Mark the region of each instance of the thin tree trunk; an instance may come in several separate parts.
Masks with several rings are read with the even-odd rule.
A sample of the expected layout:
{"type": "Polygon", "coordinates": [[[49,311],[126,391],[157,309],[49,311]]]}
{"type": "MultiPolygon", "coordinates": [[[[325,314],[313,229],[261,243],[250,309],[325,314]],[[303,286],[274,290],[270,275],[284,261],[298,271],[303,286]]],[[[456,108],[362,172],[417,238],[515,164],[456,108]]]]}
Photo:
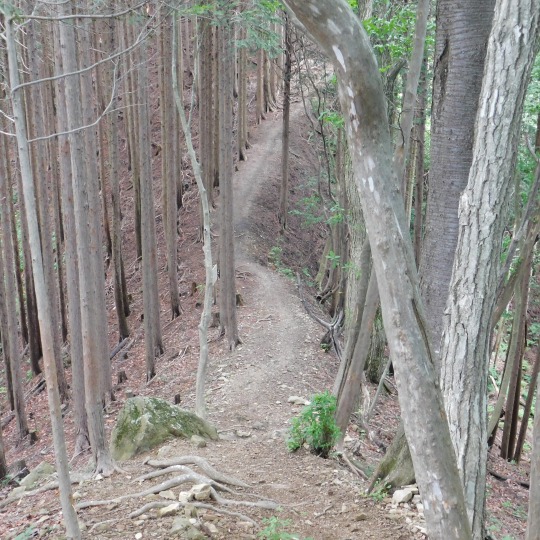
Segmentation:
{"type": "Polygon", "coordinates": [[[160,27],[161,59],[161,80],[162,88],[160,105],[161,109],[162,161],[162,188],[163,192],[162,201],[167,257],[167,269],[169,281],[169,289],[171,313],[172,320],[181,314],[178,283],[177,264],[177,179],[176,161],[178,150],[175,145],[175,119],[177,114],[173,102],[171,76],[172,57],[171,40],[171,19],[169,16],[160,27]]]}
{"type": "Polygon", "coordinates": [[[138,71],[139,121],[139,154],[141,158],[140,168],[141,174],[141,206],[142,228],[142,263],[143,285],[144,322],[145,342],[146,378],[149,382],[155,375],[155,357],[163,352],[159,315],[159,299],[157,283],[157,263],[154,202],[152,190],[152,175],[149,126],[150,122],[147,83],[148,85],[146,49],[145,45],[141,45],[141,56],[138,71]]]}
{"type": "Polygon", "coordinates": [[[424,191],[424,177],[425,139],[426,117],[426,95],[427,91],[426,66],[426,62],[424,58],[419,84],[417,107],[417,121],[414,127],[414,137],[416,146],[415,159],[415,173],[416,177],[415,182],[414,211],[414,237],[415,259],[418,267],[420,261],[423,236],[423,213],[424,191]]]}
{"type": "Polygon", "coordinates": [[[515,448],[513,459],[516,463],[520,463],[523,448],[529,425],[530,414],[532,409],[533,399],[540,369],[540,344],[537,344],[537,352],[530,378],[528,393],[524,408],[520,429],[515,448]]]}
{"type": "Polygon", "coordinates": [[[49,315],[51,309],[46,289],[37,216],[37,210],[35,202],[34,181],[29,153],[25,114],[21,89],[16,89],[19,85],[18,61],[12,19],[5,17],[6,47],[8,52],[10,81],[12,90],[12,99],[14,120],[26,207],[26,218],[28,225],[33,262],[33,271],[37,295],[39,324],[42,330],[42,336],[47,392],[50,411],[52,432],[60,491],[61,506],[68,537],[75,539],[81,538],[77,517],[74,509],[62,421],[53,347],[54,332],[49,315]]]}
{"type": "MultiPolygon", "coordinates": [[[[540,379],[537,384],[537,396],[535,409],[532,448],[531,463],[529,501],[528,516],[526,536],[526,540],[540,540],[540,398],[540,379]]],[[[533,390],[531,387],[531,394],[533,390]]]]}
{"type": "MultiPolygon", "coordinates": [[[[70,145],[68,136],[62,134],[59,138],[58,149],[58,157],[61,185],[60,187],[63,211],[62,216],[65,232],[64,249],[68,303],[68,312],[70,340],[70,351],[72,374],[72,391],[76,439],[74,453],[78,453],[88,448],[90,443],[85,405],[85,392],[84,369],[79,278],[79,264],[77,256],[77,247],[73,189],[71,178],[72,171],[71,166],[70,145]]],[[[59,78],[55,84],[57,127],[59,132],[65,132],[69,129],[66,106],[65,83],[63,78],[59,78]]],[[[62,57],[59,45],[59,25],[55,24],[53,28],[55,43],[55,75],[59,75],[63,72],[62,67],[62,57]]]]}
{"type": "MultiPolygon", "coordinates": [[[[186,142],[189,155],[200,196],[203,213],[203,246],[205,269],[205,291],[204,304],[198,328],[199,334],[200,355],[196,381],[196,399],[195,410],[198,415],[204,418],[206,417],[205,385],[208,362],[208,342],[207,337],[211,314],[214,282],[216,278],[213,265],[211,245],[211,231],[210,208],[200,166],[193,146],[190,128],[188,124],[178,86],[177,67],[173,57],[172,71],[174,96],[186,142]]],[[[174,17],[173,25],[172,48],[176,49],[177,21],[174,17]]]]}
{"type": "Polygon", "coordinates": [[[287,13],[284,14],[285,36],[285,48],[284,52],[285,56],[284,82],[283,105],[282,153],[282,165],[281,169],[282,175],[280,187],[280,207],[278,216],[282,232],[287,228],[288,206],[289,174],[289,141],[290,131],[289,127],[290,121],[290,105],[291,83],[291,50],[292,46],[290,25],[287,13]]]}
{"type": "Polygon", "coordinates": [[[3,333],[2,337],[4,352],[8,354],[15,413],[20,440],[28,435],[28,425],[21,376],[21,357],[19,349],[17,318],[16,281],[14,262],[14,248],[11,227],[11,206],[9,199],[8,178],[6,174],[4,157],[7,157],[5,138],[1,137],[0,144],[4,148],[0,153],[0,206],[2,210],[0,214],[1,222],[2,239],[0,253],[0,287],[4,288],[3,301],[5,305],[7,328],[7,333],[3,333]]]}
{"type": "Polygon", "coordinates": [[[501,446],[501,457],[508,460],[512,459],[514,449],[516,433],[517,429],[521,384],[522,363],[526,338],[526,319],[528,304],[529,286],[532,263],[532,252],[527,258],[525,262],[525,269],[520,280],[516,286],[514,298],[514,319],[511,340],[516,344],[513,352],[515,356],[506,363],[509,367],[511,364],[509,389],[506,404],[504,424],[501,446]]]}
{"type": "Polygon", "coordinates": [[[220,181],[220,324],[228,343],[229,349],[233,351],[240,342],[238,331],[236,305],[235,267],[233,217],[233,192],[232,188],[233,166],[231,139],[233,121],[232,116],[232,72],[233,52],[232,29],[228,20],[223,20],[218,28],[218,38],[220,62],[218,67],[220,96],[219,103],[219,116],[220,146],[219,159],[220,181]]]}
{"type": "MultiPolygon", "coordinates": [[[[50,177],[47,171],[46,141],[37,141],[31,153],[33,166],[34,178],[40,180],[36,182],[35,189],[37,200],[43,264],[44,265],[46,289],[50,299],[51,311],[49,315],[54,330],[53,337],[54,354],[60,397],[65,402],[68,398],[68,389],[62,359],[59,329],[59,308],[57,284],[54,274],[54,264],[52,238],[53,239],[49,206],[50,177]]],[[[42,85],[31,85],[30,90],[32,109],[30,115],[29,130],[32,137],[45,135],[45,124],[44,93],[42,85]]],[[[34,21],[29,24],[27,31],[28,60],[33,80],[37,80],[43,75],[38,66],[39,57],[37,49],[36,22],[34,21]]]]}

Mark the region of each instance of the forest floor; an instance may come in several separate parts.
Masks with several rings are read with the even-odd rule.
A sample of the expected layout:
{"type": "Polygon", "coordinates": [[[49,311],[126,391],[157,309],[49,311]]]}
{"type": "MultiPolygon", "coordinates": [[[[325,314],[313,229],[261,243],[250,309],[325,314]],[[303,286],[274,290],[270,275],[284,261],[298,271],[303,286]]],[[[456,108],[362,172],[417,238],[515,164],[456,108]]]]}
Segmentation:
{"type": "MultiPolygon", "coordinates": [[[[220,432],[220,440],[200,449],[188,440],[172,440],[154,451],[120,464],[124,471],[107,478],[95,478],[73,486],[77,503],[103,500],[110,502],[78,511],[88,539],[174,538],[171,528],[176,516],[157,517],[156,510],[149,510],[134,519],[128,516],[145,504],[159,500],[158,496],[136,497],[135,494],[163,480],[136,481],[137,477],[152,470],[144,461],[150,457],[169,458],[195,455],[205,459],[221,472],[242,480],[249,486],[222,497],[253,502],[261,499],[275,501],[280,508],[270,510],[255,506],[217,506],[246,516],[222,515],[207,509],[198,511],[203,533],[210,539],[254,539],[265,526],[264,519],[276,517],[288,533],[267,538],[311,538],[319,540],[423,538],[421,517],[414,506],[393,508],[388,498],[365,496],[367,481],[354,474],[338,456],[323,460],[304,449],[289,454],[285,443],[291,419],[302,407],[289,402],[291,395],[309,399],[313,394],[331,388],[337,368],[336,356],[321,349],[320,340],[325,331],[304,312],[293,276],[297,270],[314,277],[324,234],[324,225],[306,226],[301,215],[302,201],[311,194],[317,174],[317,157],[308,138],[310,128],[300,103],[294,105],[291,126],[291,207],[301,209],[292,216],[287,234],[280,235],[277,214],[281,156],[281,115],[271,112],[260,126],[252,127],[248,161],[239,163],[234,179],[237,286],[244,303],[238,310],[241,344],[232,354],[213,329],[210,338],[210,365],[207,388],[209,419],[220,432]],[[119,503],[114,499],[129,494],[134,496],[119,503]]],[[[124,370],[129,380],[116,386],[116,400],[107,408],[107,430],[111,429],[127,395],[153,395],[170,401],[179,393],[186,409],[194,405],[194,382],[198,356],[197,327],[202,299],[200,284],[204,282],[201,245],[198,241],[198,203],[194,186],[185,193],[180,219],[180,274],[183,314],[168,323],[166,275],[164,267],[160,275],[163,330],[166,352],[157,362],[157,377],[146,384],[141,316],[140,271],[138,263],[127,264],[128,288],[135,291],[130,319],[133,338],[128,349],[113,358],[113,376],[124,370]]],[[[55,489],[25,498],[0,510],[0,538],[61,538],[59,499],[55,489]]],[[[516,482],[489,479],[488,529],[495,539],[524,537],[527,491],[516,482]]],[[[23,457],[31,468],[43,460],[55,463],[48,426],[45,392],[30,394],[38,381],[27,382],[29,414],[39,438],[35,445],[15,444],[15,421],[4,429],[9,463],[23,457]]],[[[371,426],[384,446],[390,442],[398,423],[399,411],[395,394],[382,397],[371,426]]],[[[373,467],[385,450],[364,438],[352,424],[345,445],[373,467]]],[[[526,480],[527,465],[510,465],[493,458],[489,465],[507,477],[526,480]]],[[[74,437],[71,411],[67,407],[65,417],[68,448],[72,455],[74,437]]],[[[89,470],[87,453],[73,458],[72,470],[89,470]]],[[[163,231],[158,225],[158,248],[164,253],[163,231]]],[[[10,485],[0,489],[0,501],[9,494],[10,485]]],[[[125,223],[124,232],[129,237],[133,224],[125,223]]],[[[175,497],[190,486],[173,488],[175,497]]],[[[125,216],[130,210],[129,197],[124,200],[125,216]]],[[[127,252],[127,260],[135,261],[135,254],[127,252]]],[[[111,331],[111,349],[117,342],[111,331]]],[[[109,324],[114,331],[113,313],[109,324]]]]}

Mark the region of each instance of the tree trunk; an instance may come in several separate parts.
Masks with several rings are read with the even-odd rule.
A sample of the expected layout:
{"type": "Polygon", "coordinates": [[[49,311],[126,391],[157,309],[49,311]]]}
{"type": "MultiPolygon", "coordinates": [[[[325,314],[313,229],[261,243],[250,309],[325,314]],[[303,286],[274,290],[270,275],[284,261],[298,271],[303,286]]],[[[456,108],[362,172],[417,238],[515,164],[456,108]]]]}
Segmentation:
{"type": "Polygon", "coordinates": [[[53,329],[49,315],[51,307],[47,296],[41,250],[34,185],[26,128],[26,117],[23,104],[22,91],[19,87],[19,75],[15,36],[13,32],[13,20],[5,16],[6,49],[8,53],[9,75],[12,92],[11,97],[13,106],[14,120],[26,207],[25,219],[27,220],[32,254],[34,279],[36,284],[39,323],[41,328],[45,372],[47,384],[47,391],[51,420],[51,425],[60,490],[61,507],[68,537],[75,539],[81,538],[77,517],[74,509],[60,406],[60,401],[56,376],[55,361],[53,357],[53,329]]]}
{"type": "Polygon", "coordinates": [[[458,235],[458,209],[459,199],[466,186],[472,159],[474,128],[481,86],[486,47],[490,30],[495,0],[472,0],[468,2],[456,2],[452,0],[440,0],[437,4],[437,27],[431,122],[431,162],[425,222],[425,234],[420,264],[421,289],[429,325],[429,331],[438,364],[444,312],[448,298],[451,275],[458,235]]]}
{"type": "Polygon", "coordinates": [[[282,163],[281,169],[282,175],[280,187],[280,207],[278,216],[282,232],[287,228],[288,206],[289,162],[289,134],[290,112],[291,74],[291,58],[292,40],[290,24],[286,12],[284,15],[285,37],[285,45],[284,52],[285,56],[284,79],[283,104],[282,154],[282,163]]]}
{"type": "MultiPolygon", "coordinates": [[[[111,474],[114,468],[105,434],[103,411],[103,370],[105,361],[110,365],[106,337],[103,327],[107,319],[104,303],[104,276],[101,258],[101,230],[99,220],[99,201],[97,194],[96,177],[87,177],[90,171],[87,162],[94,160],[94,155],[90,153],[95,146],[87,146],[88,140],[81,131],[76,130],[83,124],[85,116],[81,107],[82,95],[88,100],[87,108],[91,107],[91,98],[88,94],[90,81],[85,81],[87,86],[83,95],[79,77],[65,77],[65,100],[72,174],[72,186],[74,211],[76,216],[75,225],[79,278],[86,411],[93,458],[96,466],[96,472],[107,475],[111,474]],[[102,357],[106,350],[106,358],[102,357]]],[[[79,68],[76,56],[77,49],[74,28],[72,24],[59,24],[60,47],[64,72],[77,72],[79,68]]],[[[72,16],[70,5],[62,4],[60,8],[62,15],[72,16]]]]}
{"type": "Polygon", "coordinates": [[[21,440],[28,435],[28,425],[21,376],[21,357],[19,348],[17,317],[16,280],[15,276],[13,235],[11,229],[11,205],[9,199],[9,191],[8,186],[9,178],[6,174],[4,158],[8,157],[5,137],[1,136],[0,145],[4,148],[0,149],[0,206],[2,210],[0,214],[0,229],[2,234],[0,246],[0,286],[4,289],[2,294],[6,312],[7,332],[2,334],[2,339],[4,354],[8,354],[11,379],[11,386],[13,397],[13,401],[19,436],[21,440]]]}
{"type": "Polygon", "coordinates": [[[142,44],[140,62],[138,70],[139,123],[139,154],[141,158],[140,168],[141,176],[141,208],[142,230],[142,264],[145,346],[146,370],[146,378],[149,382],[155,375],[155,357],[163,353],[159,314],[159,299],[157,283],[157,263],[154,202],[152,190],[152,175],[149,124],[150,120],[147,87],[148,83],[147,68],[146,46],[142,44]]]}
{"type": "Polygon", "coordinates": [[[449,432],[427,338],[412,246],[404,213],[403,200],[392,163],[392,146],[380,73],[365,31],[345,1],[287,0],[287,4],[334,62],[337,72],[341,107],[345,114],[346,129],[373,257],[380,293],[384,322],[398,386],[400,404],[419,486],[424,502],[428,533],[431,539],[470,539],[470,531],[449,432]]]}
{"type": "Polygon", "coordinates": [[[520,462],[523,447],[527,433],[534,395],[540,369],[540,344],[537,343],[537,352],[530,379],[529,387],[526,402],[524,408],[522,420],[514,454],[513,458],[516,463],[520,462]]]}
{"type": "MultiPolygon", "coordinates": [[[[205,390],[205,385],[208,362],[208,343],[207,336],[211,315],[213,295],[213,289],[216,278],[213,265],[211,243],[211,231],[210,208],[201,170],[193,145],[191,135],[178,86],[177,67],[173,57],[172,71],[174,96],[195,178],[201,199],[203,227],[203,245],[205,269],[205,290],[204,305],[198,328],[199,332],[199,339],[200,353],[196,383],[196,399],[195,410],[198,415],[204,418],[206,417],[205,390]]],[[[173,51],[176,47],[176,40],[177,20],[173,18],[173,51]]]]}
{"type": "Polygon", "coordinates": [[[525,262],[525,269],[519,282],[517,283],[516,288],[514,307],[514,319],[512,335],[512,339],[516,344],[514,353],[515,357],[506,365],[512,365],[510,376],[509,392],[507,397],[501,447],[501,458],[511,460],[513,455],[518,421],[519,404],[521,395],[521,387],[522,365],[527,333],[527,325],[526,321],[528,304],[529,287],[532,263],[532,254],[529,254],[525,262]]]}
{"type": "Polygon", "coordinates": [[[219,113],[220,149],[219,154],[220,186],[220,323],[230,350],[234,350],[240,342],[238,331],[236,308],[235,266],[233,216],[233,196],[232,181],[233,177],[232,134],[233,121],[232,114],[232,71],[234,42],[232,40],[233,33],[229,20],[222,20],[218,30],[219,58],[218,72],[220,97],[219,102],[219,113]]]}
{"type": "MultiPolygon", "coordinates": [[[[83,197],[87,198],[86,202],[87,206],[86,212],[88,220],[86,224],[89,243],[85,258],[79,254],[79,261],[88,260],[89,266],[87,277],[90,281],[81,287],[87,287],[88,297],[90,301],[88,312],[89,319],[88,324],[94,334],[93,338],[98,342],[93,344],[96,364],[100,377],[100,386],[103,398],[107,402],[112,399],[112,378],[107,339],[108,331],[108,321],[105,297],[105,277],[103,259],[103,249],[102,226],[103,218],[99,190],[97,160],[93,157],[97,155],[96,129],[92,128],[87,128],[84,133],[87,156],[86,163],[86,183],[83,197]]],[[[93,89],[94,79],[92,72],[87,69],[81,76],[80,86],[81,90],[82,118],[85,125],[91,125],[95,120],[94,110],[96,106],[93,89]]],[[[81,29],[79,33],[79,45],[80,67],[87,68],[92,64],[90,53],[92,46],[90,39],[92,32],[92,24],[87,18],[81,21],[81,29]]],[[[82,310],[86,309],[83,301],[82,310]]],[[[79,219],[85,214],[81,213],[79,219]]]]}
{"type": "MultiPolygon", "coordinates": [[[[526,536],[526,540],[540,540],[540,399],[537,398],[540,396],[540,379],[537,385],[537,396],[535,409],[531,461],[529,503],[527,527],[526,536]]],[[[531,392],[534,390],[531,387],[531,392]]]]}
{"type": "Polygon", "coordinates": [[[452,275],[443,340],[441,382],[454,447],[474,536],[478,539],[483,538],[487,447],[487,380],[491,332],[491,320],[496,297],[504,221],[501,217],[508,202],[509,188],[512,180],[524,97],[534,58],[539,29],[540,0],[521,0],[517,10],[515,1],[499,0],[496,6],[486,57],[483,83],[479,102],[472,164],[466,189],[460,199],[459,216],[459,235],[452,275]],[[519,41],[516,41],[516,29],[520,29],[519,41]],[[516,80],[524,83],[515,85],[516,80]]]}
{"type": "MultiPolygon", "coordinates": [[[[53,238],[49,205],[50,177],[48,173],[46,141],[38,141],[33,145],[31,154],[34,174],[34,178],[39,178],[35,185],[41,241],[42,254],[47,292],[50,298],[51,312],[49,313],[54,331],[53,338],[54,354],[60,397],[65,402],[68,398],[68,389],[62,359],[59,329],[59,308],[57,284],[54,273],[53,238]]],[[[44,91],[41,85],[32,85],[27,99],[32,105],[30,113],[29,130],[31,138],[45,135],[46,118],[44,100],[44,91]]],[[[27,44],[28,50],[28,61],[32,78],[37,81],[43,74],[39,68],[39,54],[37,48],[36,21],[31,21],[28,26],[27,44]]]]}

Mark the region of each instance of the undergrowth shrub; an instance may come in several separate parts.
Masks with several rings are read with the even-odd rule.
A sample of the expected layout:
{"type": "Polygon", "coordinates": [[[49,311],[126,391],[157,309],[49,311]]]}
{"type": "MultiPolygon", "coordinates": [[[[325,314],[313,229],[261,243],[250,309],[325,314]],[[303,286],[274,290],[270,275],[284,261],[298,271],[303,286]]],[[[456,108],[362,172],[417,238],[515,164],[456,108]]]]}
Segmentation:
{"type": "Polygon", "coordinates": [[[297,450],[305,443],[307,443],[311,451],[315,454],[324,458],[328,457],[329,453],[335,444],[340,435],[340,431],[335,422],[334,416],[336,409],[336,398],[327,391],[313,396],[310,404],[304,407],[300,414],[292,420],[287,443],[289,451],[293,452],[297,450]]]}

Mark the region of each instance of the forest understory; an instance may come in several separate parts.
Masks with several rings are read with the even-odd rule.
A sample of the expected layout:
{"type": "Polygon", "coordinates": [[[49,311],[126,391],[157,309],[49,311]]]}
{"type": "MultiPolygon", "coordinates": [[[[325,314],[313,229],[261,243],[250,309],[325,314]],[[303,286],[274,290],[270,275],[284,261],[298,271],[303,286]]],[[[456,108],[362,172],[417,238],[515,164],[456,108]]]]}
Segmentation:
{"type": "MultiPolygon", "coordinates": [[[[296,284],[296,272],[304,278],[304,294],[314,301],[315,292],[308,281],[316,275],[326,233],[323,224],[306,224],[301,204],[314,191],[319,173],[319,160],[309,140],[310,125],[298,98],[291,114],[291,173],[290,200],[291,214],[287,231],[282,236],[277,216],[280,175],[281,111],[270,112],[260,126],[251,124],[247,161],[238,163],[234,179],[237,289],[243,299],[238,311],[241,345],[231,354],[215,327],[210,334],[210,372],[208,383],[209,420],[216,425],[221,439],[199,449],[186,440],[173,440],[151,453],[120,464],[122,471],[107,478],[98,477],[73,485],[78,506],[102,500],[102,504],[78,510],[86,538],[172,538],[173,516],[158,517],[155,507],[136,514],[146,503],[173,502],[158,495],[139,495],[163,479],[138,481],[140,475],[152,471],[146,460],[199,456],[223,473],[234,477],[248,485],[220,495],[224,498],[251,503],[245,506],[211,503],[216,509],[230,511],[235,515],[214,512],[211,508],[198,508],[202,534],[209,538],[234,539],[254,538],[271,523],[262,521],[271,518],[286,531],[280,538],[311,538],[319,540],[424,538],[422,520],[414,505],[396,508],[388,495],[365,496],[368,481],[357,475],[339,455],[324,460],[303,449],[291,455],[285,445],[290,420],[302,407],[288,401],[294,395],[308,400],[314,394],[331,388],[339,364],[333,352],[326,352],[319,346],[325,331],[303,309],[296,284]],[[275,508],[260,508],[257,500],[275,508]]],[[[112,360],[113,381],[122,373],[128,378],[115,386],[115,400],[106,409],[106,427],[109,433],[126,398],[133,395],[156,396],[171,401],[179,394],[183,408],[194,407],[194,387],[199,351],[197,329],[203,297],[204,270],[199,231],[199,202],[193,179],[185,172],[186,191],[179,217],[179,269],[182,315],[172,320],[166,305],[167,271],[162,264],[159,279],[165,353],[157,360],[157,376],[147,383],[144,361],[141,269],[135,252],[129,179],[122,179],[126,273],[129,291],[133,291],[130,320],[131,336],[112,360]]],[[[494,445],[489,464],[487,530],[495,539],[522,539],[526,528],[528,455],[517,466],[498,458],[494,445]]],[[[58,493],[54,488],[0,508],[0,537],[8,539],[39,538],[63,538],[58,493]]],[[[38,434],[36,444],[16,443],[17,433],[9,412],[2,416],[9,465],[23,458],[30,470],[44,460],[54,464],[54,458],[43,381],[32,377],[24,383],[30,429],[38,434]]],[[[373,469],[391,441],[399,423],[399,407],[391,377],[387,385],[392,391],[381,397],[370,425],[369,439],[353,422],[346,438],[347,453],[373,469]]],[[[72,413],[69,402],[63,412],[72,472],[89,472],[89,453],[73,456],[75,440],[72,413]]],[[[110,350],[118,346],[111,270],[107,270],[110,350]]],[[[158,254],[166,249],[160,214],[156,218],[158,254]]],[[[160,198],[159,168],[155,162],[155,200],[160,198]]],[[[0,491],[0,507],[13,488],[5,484],[0,491]]],[[[1,396],[3,411],[8,409],[5,396],[1,396]]],[[[173,488],[174,497],[187,486],[173,488]]]]}

